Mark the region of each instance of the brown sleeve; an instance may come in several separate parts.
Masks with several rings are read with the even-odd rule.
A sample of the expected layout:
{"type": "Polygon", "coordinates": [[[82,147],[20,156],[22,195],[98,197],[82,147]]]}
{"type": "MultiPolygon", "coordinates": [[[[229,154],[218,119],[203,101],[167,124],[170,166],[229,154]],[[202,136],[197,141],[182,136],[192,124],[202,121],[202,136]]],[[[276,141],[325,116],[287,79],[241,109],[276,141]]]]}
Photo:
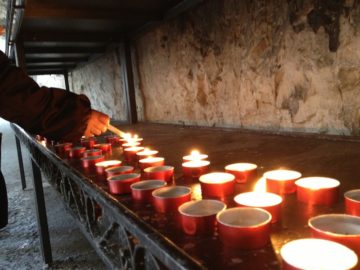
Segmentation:
{"type": "Polygon", "coordinates": [[[84,133],[91,111],[90,103],[87,97],[83,95],[78,95],[64,90],[55,88],[39,87],[36,82],[26,75],[21,69],[11,66],[6,56],[0,50],[0,117],[18,124],[30,133],[43,135],[49,139],[71,141],[78,140],[84,133]]]}

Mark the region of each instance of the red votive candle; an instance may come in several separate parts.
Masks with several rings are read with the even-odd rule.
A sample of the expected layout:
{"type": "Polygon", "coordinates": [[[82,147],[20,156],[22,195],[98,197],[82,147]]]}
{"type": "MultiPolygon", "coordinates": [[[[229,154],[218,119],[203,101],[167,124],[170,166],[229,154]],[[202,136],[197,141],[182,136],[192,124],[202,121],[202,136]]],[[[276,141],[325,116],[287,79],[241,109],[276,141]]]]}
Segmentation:
{"type": "Polygon", "coordinates": [[[172,166],[165,165],[163,166],[149,167],[144,169],[144,178],[147,179],[152,179],[163,180],[167,182],[171,182],[173,179],[174,171],[174,167],[172,166]]]}
{"type": "Polygon", "coordinates": [[[280,253],[282,260],[282,270],[289,270],[310,269],[314,270],[337,269],[354,269],[358,262],[357,255],[350,249],[345,246],[335,242],[321,239],[307,238],[290,241],[281,247],[280,253]]]}
{"type": "Polygon", "coordinates": [[[346,246],[351,249],[360,257],[360,217],[343,214],[324,214],[309,219],[308,224],[311,230],[312,236],[315,238],[320,238],[328,240],[337,242],[346,246]]]}
{"type": "Polygon", "coordinates": [[[139,160],[139,166],[142,172],[145,168],[151,167],[162,166],[166,163],[165,162],[163,157],[149,157],[139,160]]]}
{"type": "Polygon", "coordinates": [[[93,156],[97,156],[102,155],[102,151],[101,149],[97,149],[93,148],[93,149],[86,150],[83,155],[85,157],[93,156]]]}
{"type": "Polygon", "coordinates": [[[140,174],[133,173],[131,174],[126,174],[116,175],[108,178],[108,184],[110,192],[114,194],[122,194],[131,193],[131,189],[130,186],[134,183],[140,181],[140,174]]]}
{"type": "Polygon", "coordinates": [[[70,150],[73,144],[71,143],[60,143],[55,145],[55,150],[58,155],[65,155],[66,153],[66,151],[70,150]]]}
{"type": "Polygon", "coordinates": [[[345,200],[345,205],[346,213],[352,215],[356,216],[360,216],[360,189],[354,189],[356,190],[352,190],[345,192],[344,196],[345,200]]]}
{"type": "Polygon", "coordinates": [[[190,201],[183,204],[178,209],[181,215],[182,228],[185,233],[191,235],[211,235],[214,233],[216,224],[216,217],[217,213],[226,209],[226,204],[220,201],[216,200],[200,200],[198,201],[190,201]]]}
{"type": "Polygon", "coordinates": [[[125,143],[139,143],[141,144],[143,140],[143,138],[139,138],[136,134],[134,136],[130,136],[132,135],[130,134],[126,136],[121,139],[120,140],[120,144],[123,145],[125,143]]]}
{"type": "Polygon", "coordinates": [[[99,149],[100,149],[104,152],[108,152],[111,151],[112,147],[111,143],[99,143],[101,144],[96,144],[95,143],[94,148],[99,149]]]}
{"type": "Polygon", "coordinates": [[[147,148],[143,149],[145,150],[136,153],[138,160],[139,160],[149,157],[153,157],[157,155],[158,153],[159,152],[155,150],[151,150],[147,148]]]}
{"type": "Polygon", "coordinates": [[[233,194],[235,189],[235,176],[229,173],[215,172],[213,173],[205,174],[201,176],[200,176],[199,180],[201,188],[202,196],[205,197],[212,197],[223,198],[225,197],[233,194]]]}
{"type": "Polygon", "coordinates": [[[265,172],[263,176],[266,180],[267,191],[272,193],[281,194],[288,194],[293,193],[296,191],[296,187],[295,182],[297,180],[301,177],[301,173],[297,172],[298,171],[286,170],[275,170],[271,171],[265,172]]]}
{"type": "Polygon", "coordinates": [[[86,150],[86,148],[82,146],[78,146],[70,148],[67,152],[69,157],[72,158],[79,158],[83,157],[84,153],[86,150]]]}
{"type": "Polygon", "coordinates": [[[110,144],[113,145],[113,144],[117,144],[120,140],[120,138],[114,135],[109,135],[105,137],[105,141],[110,144]]]}
{"type": "Polygon", "coordinates": [[[210,161],[204,160],[192,160],[194,161],[189,161],[182,163],[182,167],[183,175],[185,178],[198,178],[202,175],[208,172],[210,163],[210,161]]]}
{"type": "Polygon", "coordinates": [[[94,146],[97,142],[96,138],[92,137],[90,138],[82,138],[81,141],[81,145],[89,149],[93,148],[94,146]]]}
{"type": "Polygon", "coordinates": [[[189,154],[191,155],[184,156],[183,159],[184,162],[198,160],[204,160],[208,158],[208,155],[200,153],[199,151],[195,150],[194,150],[189,154]]]}
{"type": "Polygon", "coordinates": [[[181,186],[172,186],[170,187],[165,187],[157,189],[152,192],[154,206],[156,211],[162,213],[168,213],[170,212],[177,213],[179,206],[188,201],[190,201],[191,197],[191,190],[189,187],[181,186]]]}
{"type": "Polygon", "coordinates": [[[106,176],[109,177],[122,174],[129,174],[134,172],[134,167],[130,166],[115,166],[117,167],[113,167],[105,169],[106,176]]]}
{"type": "Polygon", "coordinates": [[[326,205],[330,206],[337,202],[338,198],[339,189],[340,181],[331,178],[321,177],[307,177],[305,178],[301,178],[295,182],[297,189],[297,198],[299,201],[314,205],[326,205]]]}
{"type": "Polygon", "coordinates": [[[137,162],[137,158],[136,153],[143,150],[144,148],[145,147],[141,147],[137,146],[138,147],[133,147],[125,148],[124,151],[124,157],[127,162],[132,164],[136,164],[137,162]]]}
{"type": "Polygon", "coordinates": [[[252,179],[256,176],[257,170],[257,166],[256,164],[248,163],[236,163],[225,166],[225,171],[234,175],[235,177],[235,181],[238,183],[244,183],[251,179],[252,179]]]}
{"type": "Polygon", "coordinates": [[[90,156],[81,158],[82,164],[84,168],[87,168],[95,166],[96,163],[102,161],[106,160],[104,159],[106,158],[102,155],[98,155],[100,156],[90,156]]]}
{"type": "Polygon", "coordinates": [[[262,248],[270,242],[271,218],[271,214],[265,210],[259,208],[245,207],[236,207],[238,208],[233,208],[222,211],[217,214],[217,219],[219,238],[224,245],[234,248],[245,249],[255,249],[262,248]]]}
{"type": "Polygon", "coordinates": [[[159,188],[166,186],[166,182],[162,180],[145,180],[132,184],[131,187],[132,198],[137,201],[146,202],[152,202],[153,199],[152,194],[153,191],[159,188]]]}
{"type": "Polygon", "coordinates": [[[104,160],[106,161],[102,161],[95,164],[97,173],[100,175],[105,175],[105,171],[106,169],[118,166],[120,166],[122,162],[119,160],[104,160]]]}
{"type": "Polygon", "coordinates": [[[272,216],[272,223],[276,222],[280,219],[281,215],[281,204],[283,200],[282,200],[281,196],[278,195],[273,193],[265,192],[247,192],[239,194],[234,198],[235,201],[239,206],[252,207],[260,208],[268,211],[272,216]]]}
{"type": "Polygon", "coordinates": [[[141,145],[139,142],[129,142],[131,143],[125,142],[127,143],[122,144],[123,151],[125,148],[136,147],[137,147],[141,145]]]}

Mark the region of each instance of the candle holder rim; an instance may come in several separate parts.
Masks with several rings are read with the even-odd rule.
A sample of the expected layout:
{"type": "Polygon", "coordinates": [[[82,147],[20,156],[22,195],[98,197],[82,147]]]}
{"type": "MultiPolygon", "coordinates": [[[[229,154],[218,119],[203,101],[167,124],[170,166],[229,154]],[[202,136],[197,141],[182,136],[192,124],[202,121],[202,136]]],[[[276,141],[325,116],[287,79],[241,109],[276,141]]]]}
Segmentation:
{"type": "Polygon", "coordinates": [[[182,165],[183,167],[192,168],[204,167],[210,165],[210,161],[206,160],[190,160],[192,161],[187,161],[182,163],[182,165]],[[197,166],[187,166],[192,163],[194,162],[198,162],[201,164],[197,166]]]}
{"type": "Polygon", "coordinates": [[[69,149],[71,150],[75,150],[84,149],[85,151],[86,147],[82,146],[74,146],[69,149]]]}
{"type": "Polygon", "coordinates": [[[97,143],[93,146],[96,147],[104,145],[111,146],[111,143],[108,143],[104,142],[102,143],[97,143]]]}
{"type": "Polygon", "coordinates": [[[351,201],[356,203],[360,203],[360,197],[359,199],[355,199],[349,196],[351,193],[355,193],[359,194],[359,198],[360,196],[360,189],[351,189],[353,190],[349,190],[344,193],[344,198],[351,201]]]}
{"type": "Polygon", "coordinates": [[[123,148],[127,148],[136,147],[140,146],[142,144],[139,142],[130,142],[132,143],[126,142],[128,143],[123,143],[122,146],[123,148]]]}
{"type": "Polygon", "coordinates": [[[225,203],[219,200],[209,199],[201,199],[203,200],[198,200],[194,201],[194,200],[186,202],[179,206],[178,210],[182,215],[190,217],[204,217],[216,215],[218,213],[225,210],[227,207],[225,203]],[[203,203],[214,203],[218,205],[220,209],[216,209],[212,211],[214,212],[205,215],[203,214],[191,214],[187,212],[185,212],[183,208],[190,206],[188,205],[201,204],[203,203]]]}
{"type": "Polygon", "coordinates": [[[206,184],[221,184],[230,182],[235,181],[235,176],[233,174],[225,172],[210,172],[212,173],[207,173],[200,176],[199,178],[199,182],[206,184]],[[226,181],[219,183],[215,183],[207,181],[203,178],[209,177],[211,175],[215,175],[215,174],[219,175],[219,178],[221,174],[222,175],[227,177],[230,179],[226,179],[226,181]]]}
{"type": "Polygon", "coordinates": [[[166,159],[163,157],[147,157],[142,159],[141,160],[140,158],[139,163],[145,163],[149,160],[146,159],[151,159],[149,158],[153,159],[153,162],[163,161],[166,159]]]}
{"type": "Polygon", "coordinates": [[[166,186],[166,181],[153,179],[154,180],[146,180],[140,181],[131,185],[131,189],[136,190],[143,191],[150,190],[156,188],[160,188],[166,186]],[[155,184],[157,183],[160,185],[156,186],[151,186],[147,188],[141,188],[137,187],[146,184],[155,184]]]}
{"type": "Polygon", "coordinates": [[[220,223],[225,226],[233,228],[258,228],[263,226],[269,223],[271,223],[272,217],[271,213],[270,213],[266,210],[260,208],[254,207],[232,207],[234,208],[229,208],[220,212],[216,215],[216,219],[218,223],[220,223]],[[243,226],[235,225],[223,222],[224,221],[220,220],[220,216],[229,212],[231,211],[258,211],[262,212],[267,216],[266,220],[263,221],[254,225],[243,226]]]}
{"type": "Polygon", "coordinates": [[[135,146],[137,147],[132,147],[124,148],[124,152],[125,150],[126,152],[139,150],[140,151],[144,149],[144,147],[140,146],[135,146]]]}
{"type": "Polygon", "coordinates": [[[360,226],[360,217],[347,214],[323,214],[310,218],[308,221],[308,226],[312,229],[320,233],[324,233],[324,234],[336,237],[346,238],[347,239],[354,238],[358,238],[360,235],[360,229],[358,234],[345,234],[333,232],[316,227],[313,223],[314,220],[320,219],[328,217],[334,217],[341,218],[346,219],[344,218],[355,220],[357,220],[360,226]]]}
{"type": "Polygon", "coordinates": [[[269,207],[278,205],[282,203],[283,202],[283,198],[279,195],[274,193],[268,192],[263,192],[249,191],[251,192],[246,192],[238,194],[234,197],[234,200],[237,204],[245,206],[254,207],[269,207]],[[272,198],[276,198],[277,200],[276,202],[269,205],[256,205],[244,204],[237,201],[236,199],[240,197],[241,196],[251,195],[252,194],[265,194],[265,196],[271,196],[272,198]]]}
{"type": "Polygon", "coordinates": [[[165,199],[179,198],[184,197],[192,193],[191,188],[190,188],[186,186],[167,186],[154,190],[151,195],[157,199],[162,199],[167,200],[165,199]],[[159,196],[157,193],[167,190],[176,190],[176,189],[185,191],[184,192],[184,193],[178,196],[174,196],[170,197],[159,196]]]}
{"type": "Polygon", "coordinates": [[[100,152],[103,150],[96,148],[91,148],[93,149],[87,149],[85,152],[87,153],[96,152],[100,152]]]}
{"type": "Polygon", "coordinates": [[[245,172],[247,171],[251,171],[254,170],[258,168],[257,164],[246,162],[239,162],[235,163],[229,164],[224,167],[226,169],[224,170],[238,171],[240,171],[235,168],[231,168],[237,165],[249,165],[252,167],[250,168],[245,170],[241,170],[245,172]]]}
{"type": "Polygon", "coordinates": [[[332,189],[340,186],[340,181],[336,179],[328,177],[314,176],[310,176],[312,177],[305,177],[299,178],[299,179],[295,181],[295,185],[305,188],[312,189],[312,190],[325,189],[332,189]],[[322,188],[315,188],[304,186],[302,182],[310,181],[312,179],[331,180],[331,183],[332,181],[334,185],[333,186],[329,186],[322,188]]]}
{"type": "MultiPolygon", "coordinates": [[[[159,153],[159,151],[157,150],[147,150],[147,152],[152,152],[152,154],[149,154],[149,156],[154,155],[159,153]]],[[[136,155],[141,156],[142,155],[146,156],[148,154],[144,154],[142,153],[146,151],[140,151],[136,153],[136,155]]],[[[145,150],[145,147],[144,148],[145,150]]]]}
{"type": "Polygon", "coordinates": [[[157,172],[161,172],[170,170],[174,170],[174,167],[170,165],[163,165],[159,166],[156,166],[148,167],[144,169],[144,172],[148,173],[157,172]]]}
{"type": "Polygon", "coordinates": [[[207,159],[209,156],[206,154],[205,154],[199,153],[201,154],[194,156],[196,155],[190,155],[192,154],[184,156],[183,155],[183,160],[186,161],[201,160],[207,159]]]}
{"type": "Polygon", "coordinates": [[[94,156],[87,156],[80,159],[83,160],[95,160],[101,158],[105,157],[103,156],[105,155],[96,155],[94,156]]]}
{"type": "Polygon", "coordinates": [[[299,171],[283,169],[278,169],[280,170],[274,170],[266,171],[263,175],[263,176],[266,180],[281,181],[289,181],[296,180],[302,177],[302,175],[299,171]],[[278,179],[270,177],[268,176],[276,172],[280,172],[281,171],[291,172],[294,176],[284,179],[278,179]]]}
{"type": "Polygon", "coordinates": [[[140,178],[141,175],[137,173],[130,173],[128,174],[123,174],[111,176],[107,178],[107,181],[125,181],[123,182],[133,180],[139,178],[140,178]],[[119,179],[116,179],[117,178],[119,179]]]}
{"type": "Polygon", "coordinates": [[[70,142],[65,142],[63,143],[58,143],[53,146],[57,147],[70,146],[68,145],[72,146],[74,144],[70,142]]]}
{"type": "Polygon", "coordinates": [[[120,169],[118,168],[123,168],[125,169],[119,171],[124,171],[134,169],[134,167],[133,166],[125,165],[121,165],[119,166],[112,167],[110,168],[106,168],[105,171],[107,172],[116,171],[120,169]]]}
{"type": "Polygon", "coordinates": [[[105,161],[100,161],[96,163],[95,162],[95,166],[100,167],[100,166],[105,167],[101,164],[105,164],[111,162],[115,162],[110,164],[110,165],[107,166],[115,165],[119,165],[123,162],[120,160],[103,160],[105,161]]]}
{"type": "MultiPolygon", "coordinates": [[[[335,247],[336,246],[345,250],[352,256],[354,260],[354,264],[349,266],[351,268],[346,268],[348,269],[352,269],[356,266],[358,262],[358,258],[356,254],[353,250],[342,244],[337,242],[325,239],[317,238],[300,238],[302,239],[298,239],[292,240],[284,244],[280,249],[280,257],[288,264],[293,267],[300,267],[297,265],[295,265],[284,258],[287,256],[285,256],[284,251],[289,248],[290,245],[292,245],[296,244],[300,242],[311,241],[311,242],[326,243],[335,247]]],[[[319,251],[322,252],[324,251],[319,251]]]]}

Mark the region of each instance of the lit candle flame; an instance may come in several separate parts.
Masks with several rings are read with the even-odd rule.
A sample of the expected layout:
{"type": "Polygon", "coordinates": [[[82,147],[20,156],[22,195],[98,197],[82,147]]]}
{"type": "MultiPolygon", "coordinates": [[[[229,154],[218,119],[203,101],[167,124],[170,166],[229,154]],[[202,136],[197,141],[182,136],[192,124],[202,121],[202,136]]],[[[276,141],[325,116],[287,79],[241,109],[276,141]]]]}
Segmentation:
{"type": "Polygon", "coordinates": [[[127,140],[131,138],[131,133],[125,133],[123,136],[123,138],[127,140]]]}
{"type": "Polygon", "coordinates": [[[199,156],[200,154],[201,153],[197,150],[192,150],[191,152],[191,156],[199,156]]]}
{"type": "Polygon", "coordinates": [[[256,183],[254,186],[254,191],[257,192],[266,192],[266,179],[263,177],[261,177],[256,183]]]}

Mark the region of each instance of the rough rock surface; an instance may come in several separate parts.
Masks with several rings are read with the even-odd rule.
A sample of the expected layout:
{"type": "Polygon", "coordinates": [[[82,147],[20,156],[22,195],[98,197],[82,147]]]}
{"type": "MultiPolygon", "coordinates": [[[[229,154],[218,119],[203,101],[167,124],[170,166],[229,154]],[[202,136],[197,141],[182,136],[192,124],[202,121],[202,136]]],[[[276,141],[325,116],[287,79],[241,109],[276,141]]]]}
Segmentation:
{"type": "Polygon", "coordinates": [[[70,73],[69,80],[71,92],[86,94],[92,102],[92,108],[105,112],[112,118],[119,120],[127,120],[126,109],[122,76],[117,49],[113,49],[101,57],[83,65],[79,68],[70,73]]]}
{"type": "MultiPolygon", "coordinates": [[[[339,21],[339,46],[336,52],[329,51],[329,36],[322,26],[316,32],[306,23],[307,13],[298,14],[304,22],[300,31],[295,31],[289,19],[289,6],[286,0],[257,1],[217,0],[208,0],[192,10],[161,24],[138,38],[135,43],[134,66],[138,118],[143,121],[210,126],[235,127],[276,131],[310,132],[331,134],[360,135],[360,4],[356,1],[345,1],[349,6],[347,14],[341,14],[339,21]]],[[[77,69],[72,73],[71,86],[74,91],[87,94],[96,108],[105,111],[118,120],[126,120],[123,81],[116,48],[100,58],[77,69]]]]}
{"type": "Polygon", "coordinates": [[[359,76],[360,72],[360,5],[355,6],[351,11],[349,17],[341,16],[340,21],[340,46],[335,54],[328,49],[328,36],[321,27],[316,34],[308,25],[302,32],[295,33],[289,22],[286,0],[258,1],[209,1],[192,11],[156,28],[139,39],[136,43],[140,85],[138,89],[144,97],[144,118],[149,121],[212,126],[226,126],[276,130],[319,132],[334,134],[359,134],[360,98],[359,76]]]}

